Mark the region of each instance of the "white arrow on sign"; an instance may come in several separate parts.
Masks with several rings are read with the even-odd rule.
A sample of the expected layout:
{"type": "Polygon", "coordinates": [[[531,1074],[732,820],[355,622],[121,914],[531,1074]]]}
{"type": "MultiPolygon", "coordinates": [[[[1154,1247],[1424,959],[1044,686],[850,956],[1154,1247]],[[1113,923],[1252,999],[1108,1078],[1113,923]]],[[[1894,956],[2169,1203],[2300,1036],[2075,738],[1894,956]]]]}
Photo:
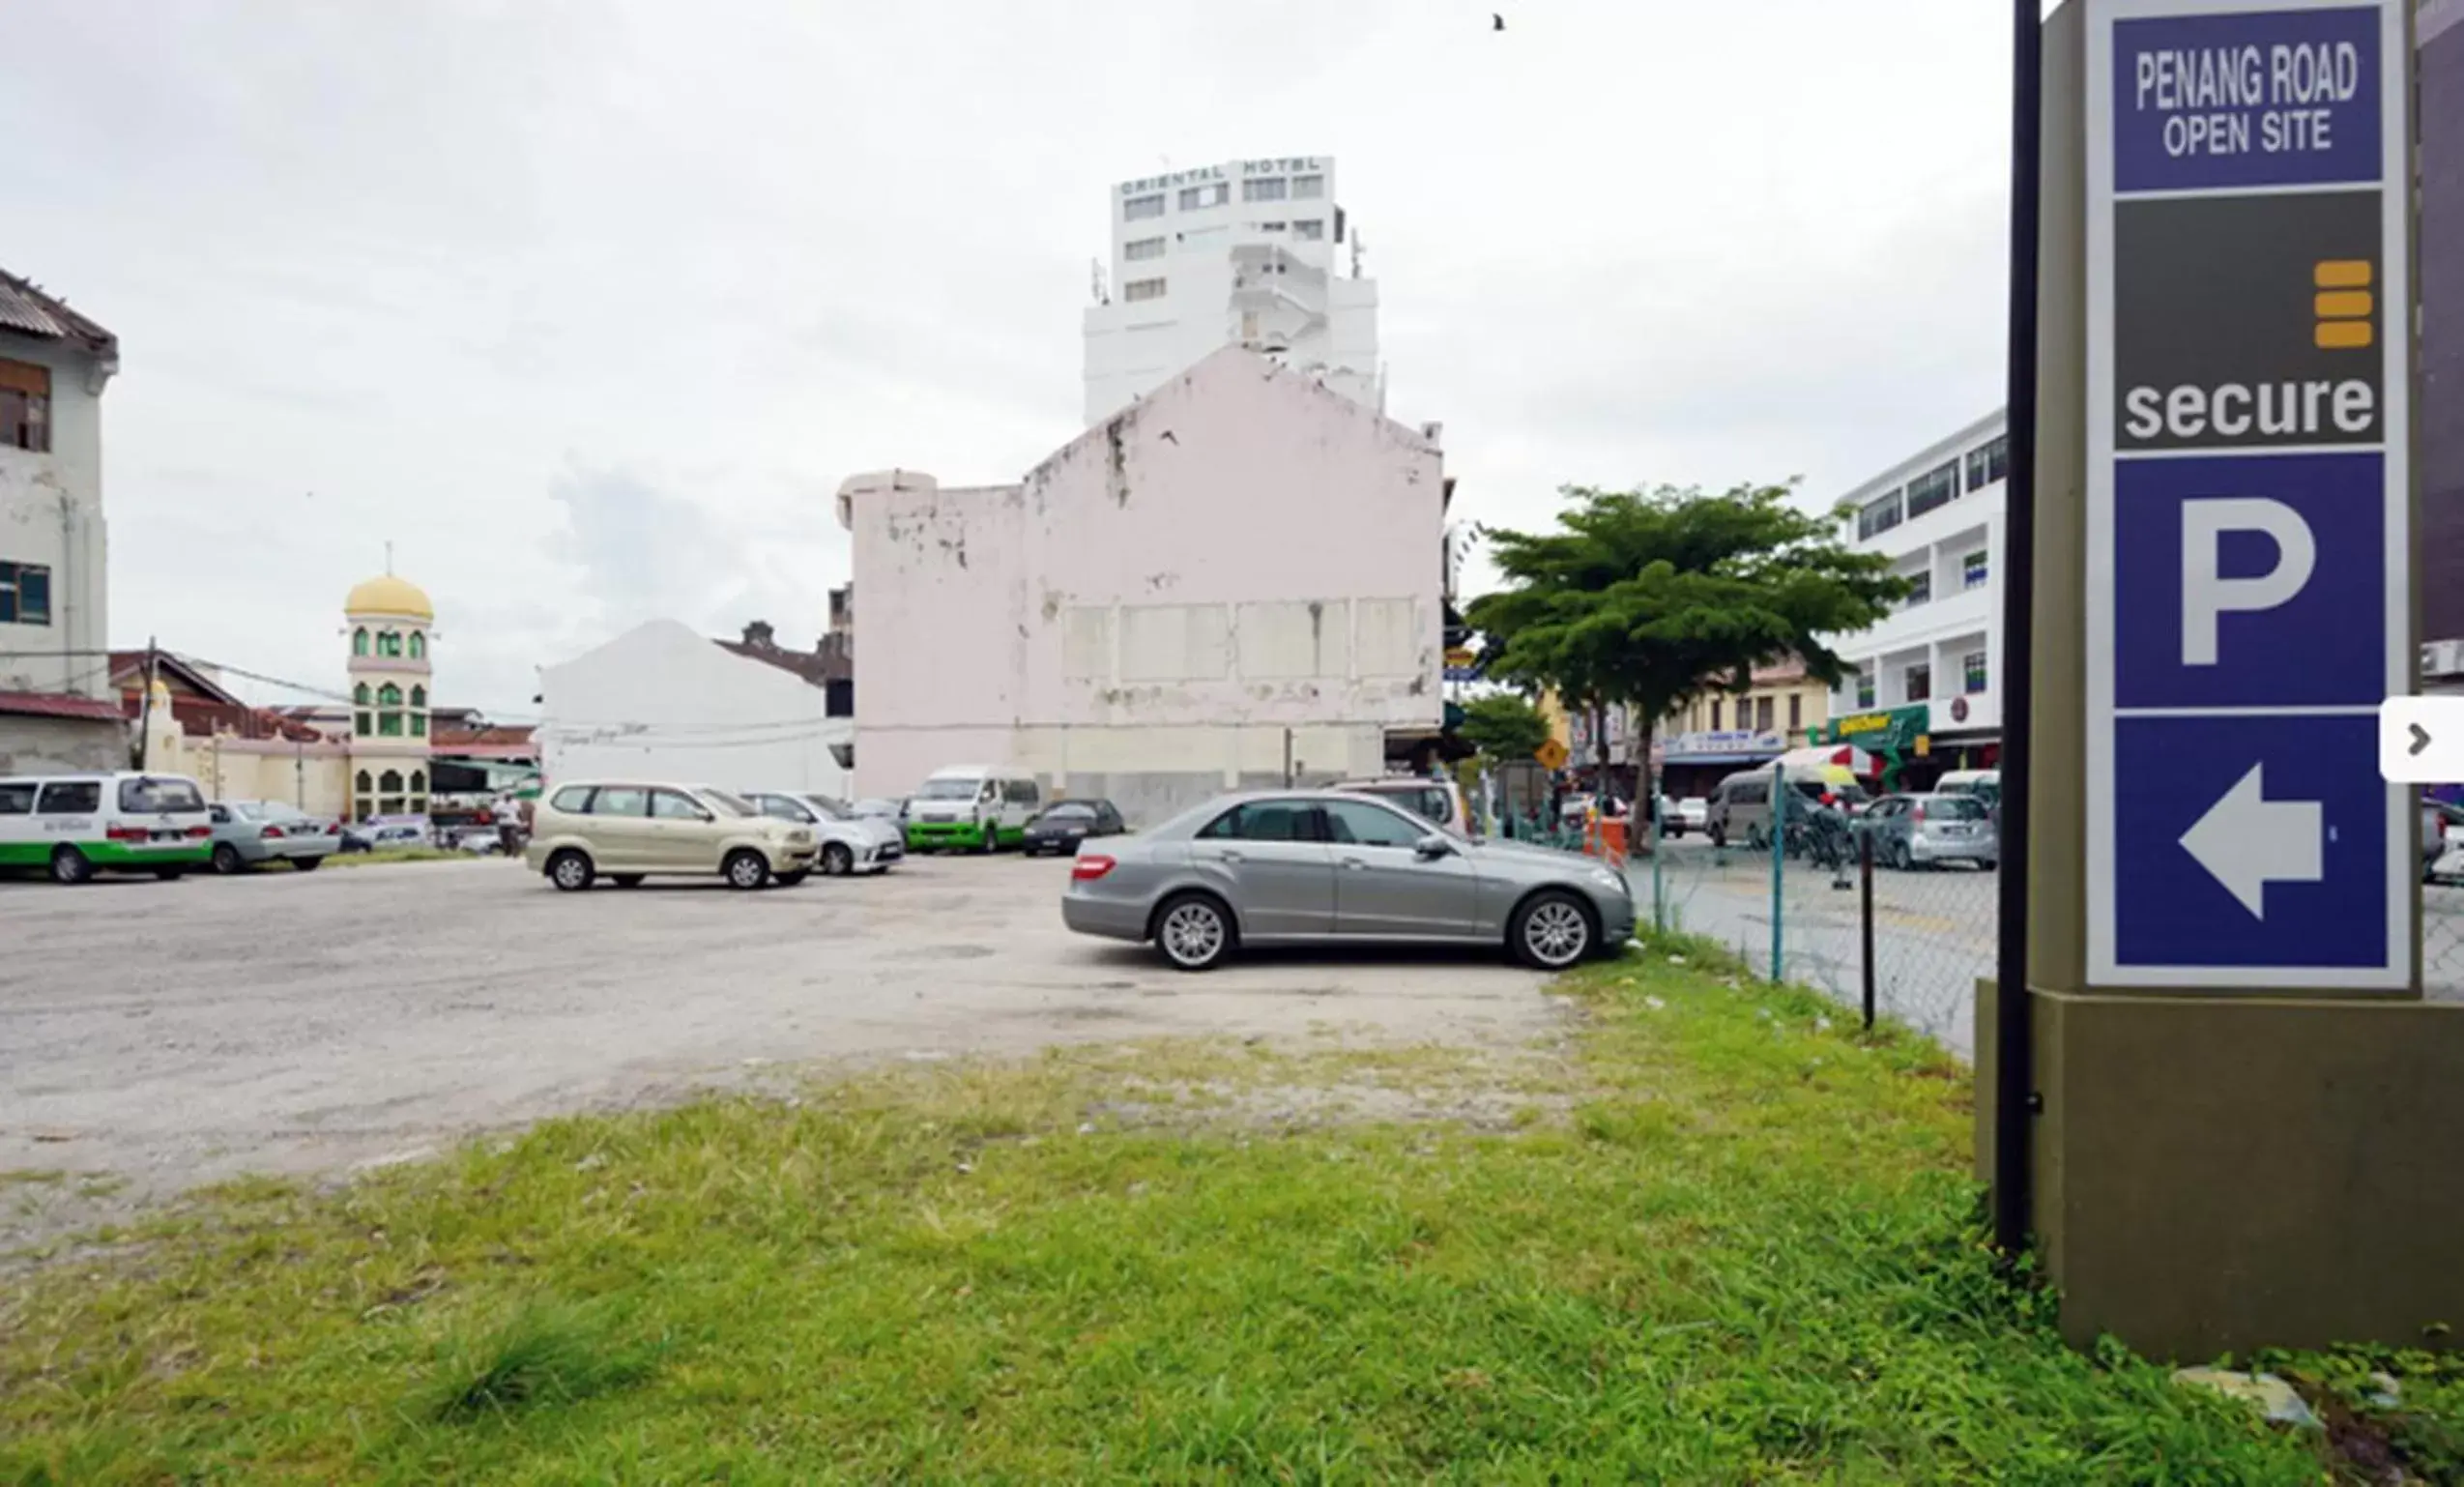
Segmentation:
{"type": "Polygon", "coordinates": [[[2230,892],[2256,918],[2264,920],[2264,887],[2269,881],[2318,882],[2324,879],[2323,802],[2269,801],[2264,797],[2263,763],[2256,764],[2180,838],[2180,845],[2230,892]]]}

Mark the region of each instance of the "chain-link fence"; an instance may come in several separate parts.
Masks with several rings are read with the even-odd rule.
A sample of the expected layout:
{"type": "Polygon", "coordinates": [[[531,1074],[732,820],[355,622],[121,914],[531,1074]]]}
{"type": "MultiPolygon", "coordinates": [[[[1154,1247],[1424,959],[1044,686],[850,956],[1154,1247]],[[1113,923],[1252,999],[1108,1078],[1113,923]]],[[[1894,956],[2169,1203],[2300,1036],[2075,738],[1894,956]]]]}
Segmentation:
{"type": "Polygon", "coordinates": [[[2422,889],[2421,917],[2422,935],[2421,965],[2425,995],[2431,1000],[2464,1002],[2464,882],[2440,880],[2425,883],[2422,889]]]}

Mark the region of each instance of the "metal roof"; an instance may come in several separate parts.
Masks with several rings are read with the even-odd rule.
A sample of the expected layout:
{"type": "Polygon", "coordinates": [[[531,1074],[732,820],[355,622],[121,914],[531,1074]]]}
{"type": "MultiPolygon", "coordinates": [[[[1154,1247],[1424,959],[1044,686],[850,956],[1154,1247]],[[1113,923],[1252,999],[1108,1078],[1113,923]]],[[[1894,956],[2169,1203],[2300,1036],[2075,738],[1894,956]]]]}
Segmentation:
{"type": "Polygon", "coordinates": [[[98,323],[71,308],[66,303],[48,295],[29,281],[0,270],[0,328],[45,338],[74,341],[104,355],[116,355],[117,337],[98,323]]]}

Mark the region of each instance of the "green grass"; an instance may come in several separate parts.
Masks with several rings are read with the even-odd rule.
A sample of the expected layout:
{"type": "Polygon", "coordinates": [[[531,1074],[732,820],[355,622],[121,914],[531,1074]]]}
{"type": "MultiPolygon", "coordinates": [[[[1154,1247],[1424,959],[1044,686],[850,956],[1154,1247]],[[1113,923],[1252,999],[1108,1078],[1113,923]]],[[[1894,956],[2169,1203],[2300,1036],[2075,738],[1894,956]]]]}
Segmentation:
{"type": "Polygon", "coordinates": [[[353,853],[334,853],[324,859],[324,865],[331,866],[355,867],[403,862],[416,862],[484,860],[480,855],[429,847],[387,847],[353,853]]]}
{"type": "MultiPolygon", "coordinates": [[[[813,1089],[796,1101],[723,1099],[663,1113],[569,1120],[320,1195],[256,1180],[157,1221],[119,1256],[57,1261],[0,1299],[0,1482],[1170,1481],[2319,1483],[2327,1456],[2112,1348],[2085,1357],[2059,1345],[2043,1297],[2005,1286],[1983,1245],[1966,1162],[1970,1088],[1962,1073],[1904,1036],[1858,1039],[1828,1003],[1742,985],[1696,947],[1684,968],[1639,956],[1573,978],[1589,1016],[1569,1046],[1502,1059],[1445,1049],[1292,1053],[1220,1043],[1083,1050],[1010,1066],[927,1065],[813,1089]]],[[[2427,1463],[2464,1418],[2464,1377],[2433,1357],[2273,1359],[2343,1399],[2368,1360],[2404,1372],[2406,1406],[2372,1428],[2427,1463]]]]}

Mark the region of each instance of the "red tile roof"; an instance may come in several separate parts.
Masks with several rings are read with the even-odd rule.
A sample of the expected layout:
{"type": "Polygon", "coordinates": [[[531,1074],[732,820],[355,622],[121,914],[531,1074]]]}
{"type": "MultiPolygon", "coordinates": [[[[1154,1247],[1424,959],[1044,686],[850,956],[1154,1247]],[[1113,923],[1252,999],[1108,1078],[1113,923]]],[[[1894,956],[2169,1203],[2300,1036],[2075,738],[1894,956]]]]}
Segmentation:
{"type": "Polygon", "coordinates": [[[119,721],[123,716],[118,703],[61,693],[22,691],[0,691],[0,714],[78,718],[101,721],[119,721]]]}

